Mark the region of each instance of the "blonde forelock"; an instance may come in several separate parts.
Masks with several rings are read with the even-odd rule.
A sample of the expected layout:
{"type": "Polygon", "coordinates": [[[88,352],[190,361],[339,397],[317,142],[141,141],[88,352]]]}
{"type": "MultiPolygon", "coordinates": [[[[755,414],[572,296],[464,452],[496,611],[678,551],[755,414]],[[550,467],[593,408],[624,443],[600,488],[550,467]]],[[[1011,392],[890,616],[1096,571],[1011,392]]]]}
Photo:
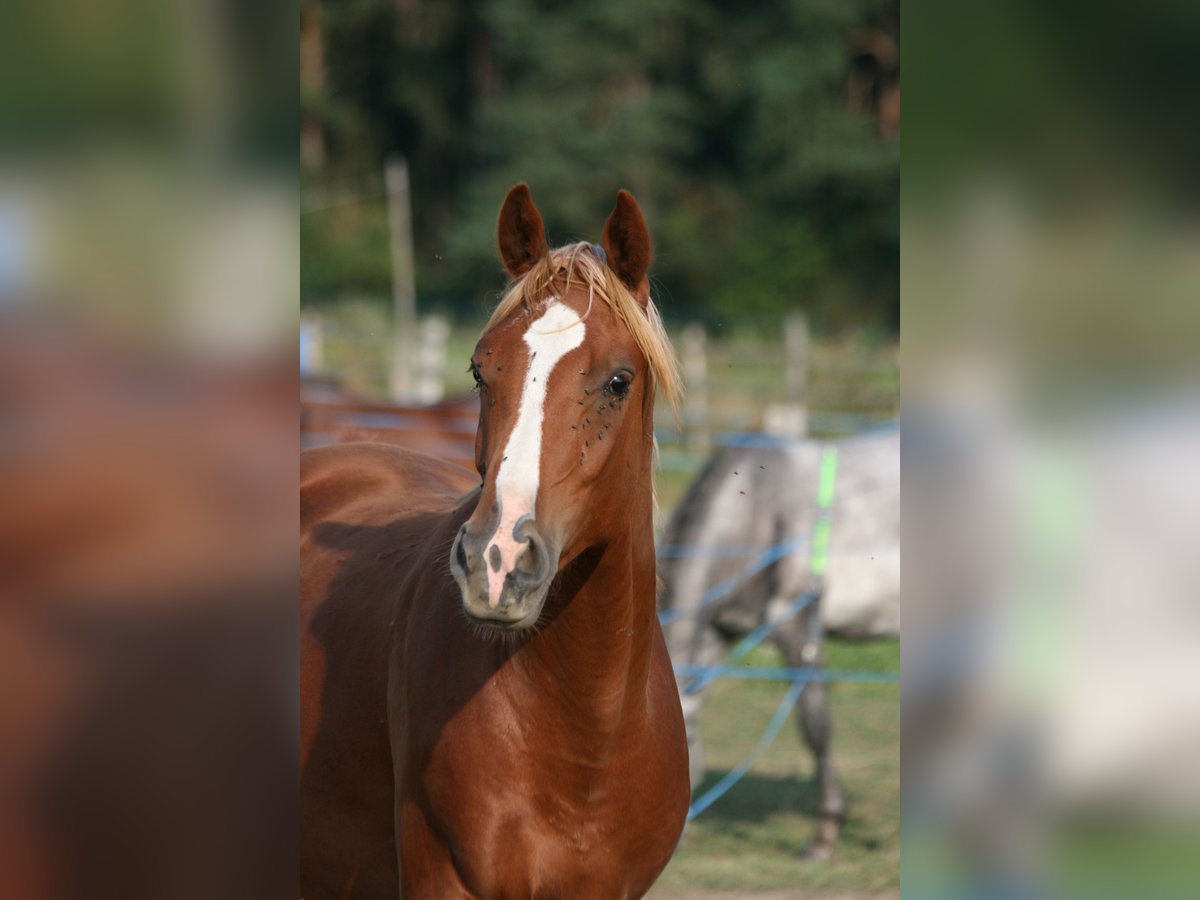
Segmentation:
{"type": "Polygon", "coordinates": [[[576,284],[587,289],[588,295],[588,311],[597,300],[606,304],[627,327],[646,360],[655,385],[660,389],[677,419],[682,395],[682,381],[677,357],[653,300],[649,299],[644,306],[596,254],[588,242],[579,242],[551,250],[549,254],[508,286],[484,329],[488,331],[521,307],[533,312],[536,305],[552,293],[556,284],[561,284],[563,296],[576,284]]]}

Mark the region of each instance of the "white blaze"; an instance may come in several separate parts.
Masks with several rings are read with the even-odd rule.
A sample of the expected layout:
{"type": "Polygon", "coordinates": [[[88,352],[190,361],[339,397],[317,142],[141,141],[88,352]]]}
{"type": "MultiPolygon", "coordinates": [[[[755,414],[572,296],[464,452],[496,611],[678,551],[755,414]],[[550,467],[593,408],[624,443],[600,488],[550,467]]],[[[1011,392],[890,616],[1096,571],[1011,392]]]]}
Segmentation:
{"type": "Polygon", "coordinates": [[[504,451],[496,478],[496,491],[502,517],[484,556],[488,579],[488,604],[493,607],[498,604],[505,577],[512,569],[524,545],[513,538],[513,528],[524,515],[534,515],[540,476],[540,464],[545,402],[549,378],[556,364],[569,352],[582,344],[587,328],[574,310],[555,300],[548,305],[544,314],[530,325],[523,338],[529,349],[529,360],[516,421],[504,451]],[[498,570],[491,565],[492,547],[498,547],[501,563],[498,570]]]}

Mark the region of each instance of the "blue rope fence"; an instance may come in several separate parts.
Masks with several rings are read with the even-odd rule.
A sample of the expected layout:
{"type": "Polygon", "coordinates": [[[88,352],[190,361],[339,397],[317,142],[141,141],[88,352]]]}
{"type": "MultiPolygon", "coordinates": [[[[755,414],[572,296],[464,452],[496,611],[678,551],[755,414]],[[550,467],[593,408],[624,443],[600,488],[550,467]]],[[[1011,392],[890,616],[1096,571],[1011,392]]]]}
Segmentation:
{"type": "MultiPolygon", "coordinates": [[[[829,446],[822,453],[817,502],[817,515],[812,529],[810,568],[815,586],[794,599],[781,611],[759,625],[737,643],[719,663],[705,666],[681,664],[674,667],[677,677],[691,679],[682,689],[687,694],[699,693],[718,678],[731,678],[789,682],[789,687],[753,751],[715,785],[693,801],[686,818],[689,822],[704,812],[747,774],[774,740],[810,681],[898,684],[899,673],[856,670],[828,670],[821,668],[752,667],[737,664],[781,625],[799,615],[820,596],[820,581],[827,567],[838,450],[829,446]]],[[[688,611],[666,610],[659,613],[659,623],[666,625],[685,616],[696,616],[764,570],[808,543],[803,536],[794,536],[766,548],[739,573],[723,580],[708,590],[694,609],[688,611]]],[[[723,548],[700,548],[671,545],[660,550],[660,556],[673,557],[702,554],[707,550],[716,555],[726,555],[723,548]]]]}
{"type": "Polygon", "coordinates": [[[683,677],[702,675],[712,675],[711,681],[718,678],[806,683],[810,681],[867,683],[872,684],[900,684],[900,674],[896,672],[865,670],[807,668],[737,666],[733,665],[699,666],[682,664],[674,667],[677,674],[683,677]]]}
{"type": "Polygon", "coordinates": [[[774,619],[766,621],[750,632],[730,651],[722,665],[702,667],[685,689],[689,693],[699,692],[718,676],[723,669],[732,668],[734,663],[744,658],[780,625],[796,616],[819,596],[816,591],[809,591],[792,601],[781,615],[774,619]]]}
{"type": "MultiPolygon", "coordinates": [[[[726,662],[713,666],[678,665],[674,667],[678,676],[693,678],[693,685],[702,678],[704,686],[717,678],[731,678],[770,681],[791,682],[788,689],[752,752],[716,784],[692,802],[687,815],[688,822],[699,816],[730,790],[752,769],[775,739],[809,683],[813,681],[888,684],[899,684],[899,673],[862,670],[828,670],[821,668],[753,667],[726,662]]],[[[688,686],[692,692],[699,688],[688,686]]]]}
{"type": "Polygon", "coordinates": [[[689,822],[701,814],[745,776],[777,736],[792,709],[798,701],[808,682],[797,682],[792,684],[776,711],[752,753],[717,783],[692,803],[687,816],[689,822]]]}
{"type": "MultiPolygon", "coordinates": [[[[740,572],[719,582],[707,591],[696,608],[685,614],[695,615],[732,592],[756,575],[805,544],[805,540],[800,535],[778,543],[768,548],[740,572]]],[[[664,610],[659,613],[660,624],[667,624],[683,617],[685,613],[679,610],[664,610]]]]}

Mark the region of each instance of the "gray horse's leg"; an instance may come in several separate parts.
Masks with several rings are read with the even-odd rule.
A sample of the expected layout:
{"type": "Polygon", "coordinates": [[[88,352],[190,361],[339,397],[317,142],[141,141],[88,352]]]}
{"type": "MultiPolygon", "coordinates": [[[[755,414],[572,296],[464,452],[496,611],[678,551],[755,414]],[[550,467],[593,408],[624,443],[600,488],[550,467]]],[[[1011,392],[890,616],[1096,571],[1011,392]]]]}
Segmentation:
{"type": "MultiPolygon", "coordinates": [[[[827,682],[815,679],[808,682],[801,697],[797,716],[801,733],[814,758],[818,793],[818,825],[813,839],[802,855],[806,858],[823,862],[832,856],[846,812],[845,798],[830,754],[832,726],[828,705],[827,682]]],[[[820,620],[820,598],[816,599],[797,619],[780,626],[776,634],[776,641],[784,655],[789,667],[824,669],[823,651],[824,635],[820,620]]]]}
{"type": "MultiPolygon", "coordinates": [[[[678,678],[678,683],[688,740],[690,783],[694,792],[703,780],[705,772],[699,721],[705,695],[711,682],[695,691],[689,688],[697,680],[692,676],[678,678]]],[[[693,635],[688,662],[698,666],[710,666],[719,663],[724,655],[726,647],[725,641],[720,632],[710,624],[696,625],[697,630],[693,635]]]]}

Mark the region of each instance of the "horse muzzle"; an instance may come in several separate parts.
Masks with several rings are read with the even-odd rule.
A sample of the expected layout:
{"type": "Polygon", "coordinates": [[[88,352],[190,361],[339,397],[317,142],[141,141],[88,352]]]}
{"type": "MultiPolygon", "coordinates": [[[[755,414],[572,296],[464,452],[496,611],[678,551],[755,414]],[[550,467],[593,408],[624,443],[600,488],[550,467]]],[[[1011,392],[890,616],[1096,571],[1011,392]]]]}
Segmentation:
{"type": "Polygon", "coordinates": [[[464,611],[470,620],[479,625],[505,631],[517,631],[536,625],[557,567],[558,552],[545,538],[530,517],[526,516],[517,522],[510,536],[494,533],[483,535],[473,532],[469,523],[462,527],[451,549],[451,571],[461,590],[464,611]]]}

